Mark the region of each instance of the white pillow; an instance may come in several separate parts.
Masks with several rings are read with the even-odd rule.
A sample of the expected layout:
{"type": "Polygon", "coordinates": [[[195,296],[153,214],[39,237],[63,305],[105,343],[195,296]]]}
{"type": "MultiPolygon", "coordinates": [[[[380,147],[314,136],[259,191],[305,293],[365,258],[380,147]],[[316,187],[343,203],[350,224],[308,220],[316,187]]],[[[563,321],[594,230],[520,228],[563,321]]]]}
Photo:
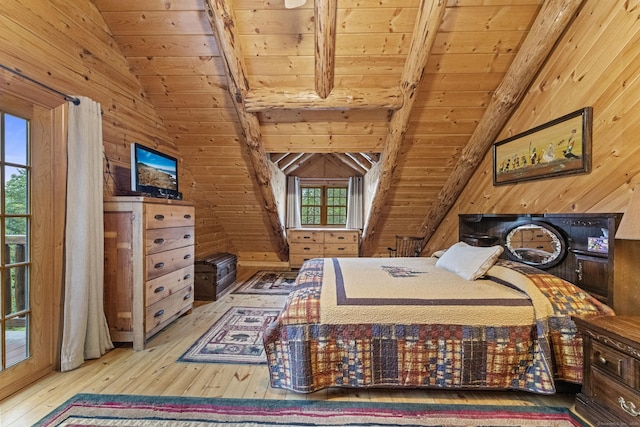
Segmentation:
{"type": "Polygon", "coordinates": [[[440,258],[446,251],[446,249],[442,250],[438,250],[434,252],[431,256],[436,258],[440,258]]]}
{"type": "Polygon", "coordinates": [[[485,274],[487,270],[493,266],[503,251],[503,247],[498,245],[489,247],[478,247],[469,245],[464,242],[458,242],[449,248],[437,261],[435,265],[458,275],[467,280],[475,280],[485,274]]]}

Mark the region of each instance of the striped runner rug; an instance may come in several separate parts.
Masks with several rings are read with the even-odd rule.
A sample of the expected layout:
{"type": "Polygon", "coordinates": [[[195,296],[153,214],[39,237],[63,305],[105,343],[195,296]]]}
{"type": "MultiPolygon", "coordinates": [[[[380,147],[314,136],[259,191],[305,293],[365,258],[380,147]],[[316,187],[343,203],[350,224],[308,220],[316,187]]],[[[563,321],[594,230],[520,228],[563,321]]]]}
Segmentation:
{"type": "Polygon", "coordinates": [[[434,404],[359,402],[299,400],[237,399],[126,395],[79,394],[69,400],[38,422],[35,426],[112,426],[143,427],[258,426],[374,426],[492,426],[496,427],[529,426],[588,426],[565,407],[515,406],[438,405],[434,404]]]}

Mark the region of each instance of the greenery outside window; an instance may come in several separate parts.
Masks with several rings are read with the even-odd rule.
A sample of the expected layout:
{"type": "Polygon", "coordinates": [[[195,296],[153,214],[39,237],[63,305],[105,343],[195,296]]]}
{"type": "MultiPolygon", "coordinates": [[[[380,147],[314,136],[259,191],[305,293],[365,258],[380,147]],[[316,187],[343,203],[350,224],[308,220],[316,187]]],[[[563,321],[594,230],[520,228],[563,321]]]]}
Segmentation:
{"type": "Polygon", "coordinates": [[[345,226],[347,214],[347,186],[301,186],[301,224],[304,226],[320,226],[324,225],[345,226]]]}

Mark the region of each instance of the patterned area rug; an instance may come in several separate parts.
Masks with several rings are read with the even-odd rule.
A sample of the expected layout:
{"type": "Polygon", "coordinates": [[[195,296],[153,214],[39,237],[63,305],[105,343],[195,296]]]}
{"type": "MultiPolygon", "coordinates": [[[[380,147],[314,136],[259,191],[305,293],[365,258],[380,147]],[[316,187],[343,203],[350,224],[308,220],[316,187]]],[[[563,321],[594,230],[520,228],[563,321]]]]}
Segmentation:
{"type": "Polygon", "coordinates": [[[256,364],[267,363],[262,340],[263,329],[275,319],[281,310],[273,308],[239,307],[232,307],[177,360],[181,362],[222,363],[256,364]]]}
{"type": "Polygon", "coordinates": [[[293,287],[298,273],[295,271],[259,271],[248,280],[237,288],[233,293],[240,294],[266,294],[285,295],[289,293],[293,287]]]}
{"type": "Polygon", "coordinates": [[[122,426],[135,427],[254,426],[426,426],[492,426],[499,427],[522,426],[554,426],[558,427],[587,426],[566,408],[528,406],[522,407],[419,404],[295,400],[266,400],[115,395],[78,394],[38,422],[35,426],[122,426]]]}

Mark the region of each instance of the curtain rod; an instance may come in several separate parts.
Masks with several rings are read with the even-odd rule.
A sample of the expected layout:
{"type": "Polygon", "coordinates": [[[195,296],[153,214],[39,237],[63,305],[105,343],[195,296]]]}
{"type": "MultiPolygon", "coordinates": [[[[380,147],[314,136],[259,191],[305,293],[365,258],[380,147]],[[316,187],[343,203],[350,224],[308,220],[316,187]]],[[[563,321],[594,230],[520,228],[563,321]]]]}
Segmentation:
{"type": "Polygon", "coordinates": [[[71,102],[75,105],[80,105],[80,99],[66,94],[55,89],[23,74],[15,70],[4,65],[0,64],[0,68],[1,68],[27,80],[40,86],[44,88],[49,91],[61,96],[67,101],[71,102]]]}

